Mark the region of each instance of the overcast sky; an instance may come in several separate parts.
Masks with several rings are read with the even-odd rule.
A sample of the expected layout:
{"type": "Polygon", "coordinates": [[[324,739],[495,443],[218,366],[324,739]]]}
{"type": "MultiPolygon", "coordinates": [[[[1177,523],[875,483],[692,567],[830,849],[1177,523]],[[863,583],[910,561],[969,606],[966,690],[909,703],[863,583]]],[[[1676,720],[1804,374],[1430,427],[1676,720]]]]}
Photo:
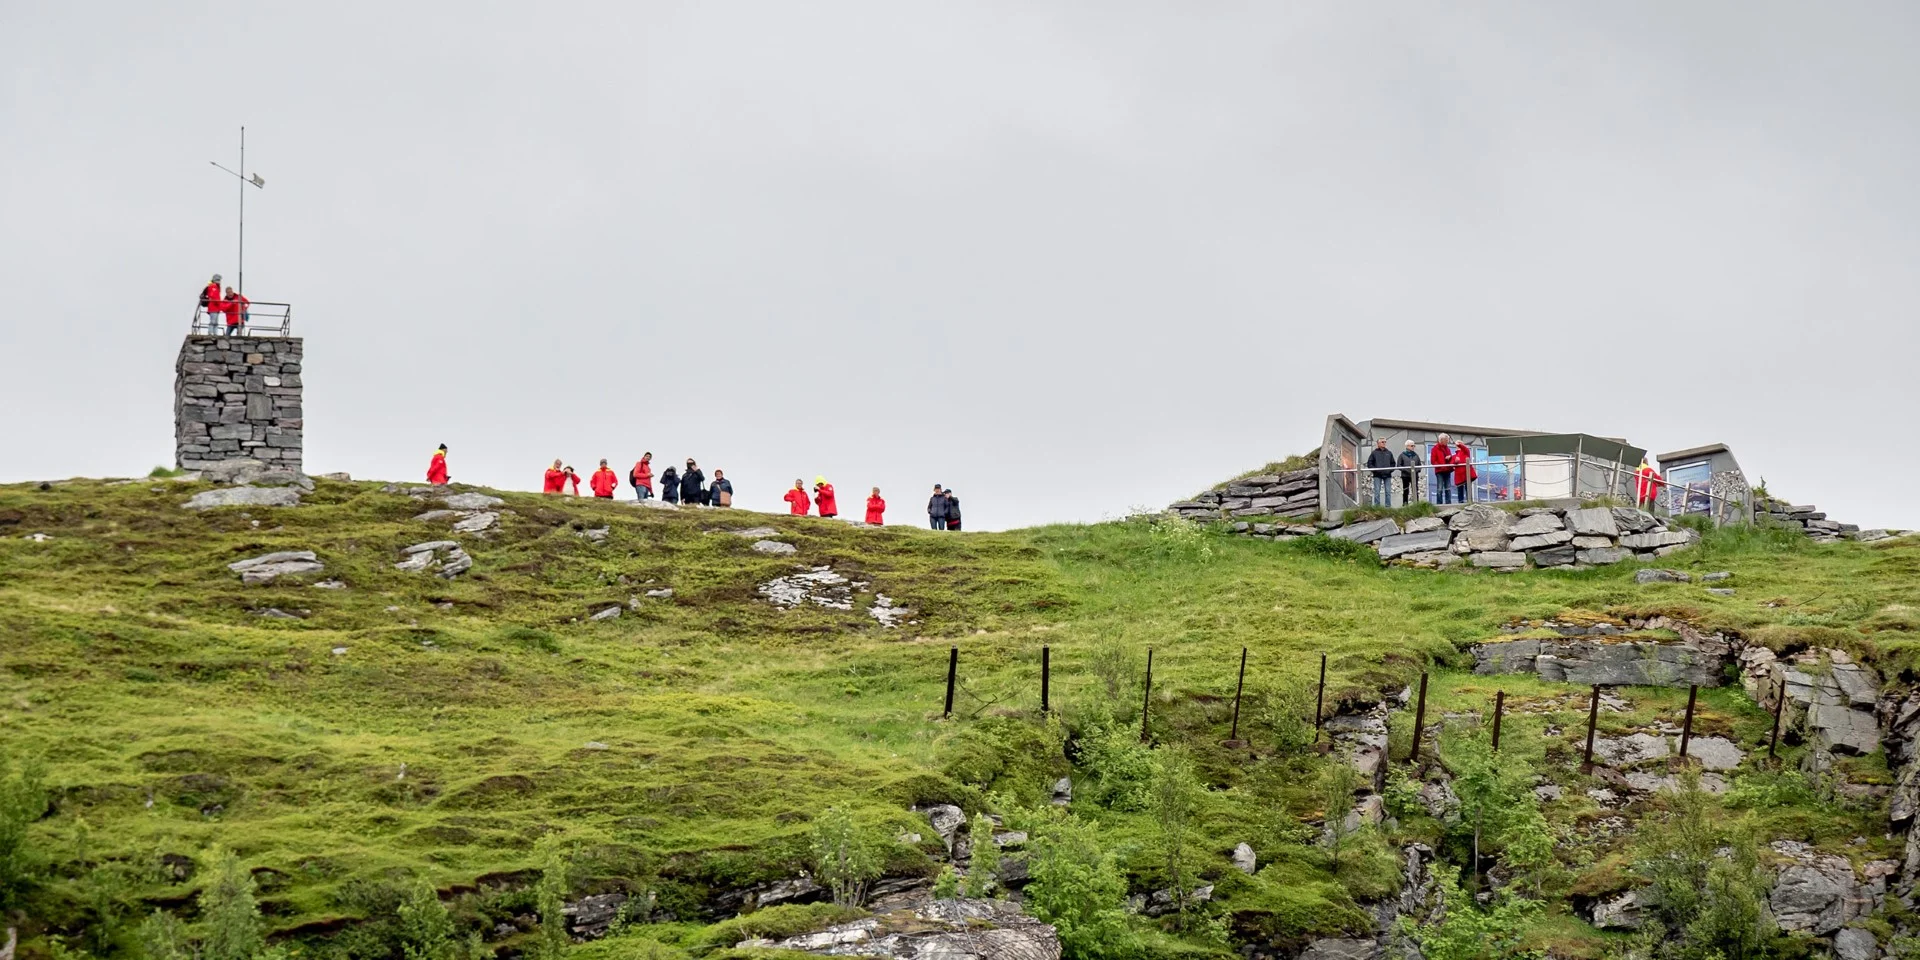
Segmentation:
{"type": "Polygon", "coordinates": [[[1909,3],[614,3],[0,3],[0,345],[0,481],[135,473],[172,460],[172,365],[197,293],[212,271],[234,278],[236,182],[207,163],[233,164],[239,125],[266,188],[247,197],[247,294],[291,303],[306,344],[307,469],[418,480],[436,443],[450,443],[455,480],[534,490],[548,461],[698,460],[733,477],[741,505],[773,508],[794,477],[829,476],[851,513],[868,486],[885,487],[893,522],[920,522],[931,483],[954,485],[978,529],[1100,518],[1181,498],[1233,473],[1316,445],[1327,412],[1614,435],[1656,451],[1723,441],[1776,491],[1858,524],[1920,527],[1915,316],[1920,297],[1920,5],[1909,3]]]}

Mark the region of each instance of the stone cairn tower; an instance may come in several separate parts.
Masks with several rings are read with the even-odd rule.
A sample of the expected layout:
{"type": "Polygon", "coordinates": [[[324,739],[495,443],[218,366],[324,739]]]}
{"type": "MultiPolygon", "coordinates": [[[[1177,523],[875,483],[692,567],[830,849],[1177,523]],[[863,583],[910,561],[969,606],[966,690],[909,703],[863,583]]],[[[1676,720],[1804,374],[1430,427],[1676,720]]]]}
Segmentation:
{"type": "Polygon", "coordinates": [[[177,361],[175,389],[176,467],[199,471],[224,461],[250,459],[297,472],[302,470],[303,419],[301,381],[303,341],[298,338],[257,336],[219,337],[198,334],[186,336],[177,361]]]}

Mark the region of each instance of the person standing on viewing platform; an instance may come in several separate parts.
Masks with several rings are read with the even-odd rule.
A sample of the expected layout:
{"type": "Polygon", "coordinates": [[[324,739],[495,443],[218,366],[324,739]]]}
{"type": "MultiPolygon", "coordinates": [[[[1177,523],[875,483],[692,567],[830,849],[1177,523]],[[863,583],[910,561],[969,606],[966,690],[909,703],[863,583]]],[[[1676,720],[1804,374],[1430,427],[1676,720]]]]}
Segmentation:
{"type": "Polygon", "coordinates": [[[1431,494],[1434,504],[1449,504],[1453,502],[1453,490],[1451,463],[1453,458],[1449,434],[1441,433],[1429,452],[1429,464],[1432,470],[1431,494]]]}
{"type": "Polygon", "coordinates": [[[661,492],[661,498],[667,503],[678,505],[680,501],[681,487],[677,469],[670,465],[660,474],[661,492]]]}
{"type": "Polygon", "coordinates": [[[443,442],[433,455],[427,470],[427,483],[434,485],[447,485],[449,481],[447,459],[448,447],[443,442]]]}
{"type": "Polygon", "coordinates": [[[816,476],[814,487],[814,498],[818,508],[819,515],[823,518],[837,518],[837,499],[833,486],[825,480],[824,476],[816,476]]]}
{"type": "Polygon", "coordinates": [[[947,501],[942,485],[936,483],[933,487],[933,491],[928,504],[928,513],[931,530],[946,530],[948,511],[947,501]]]}
{"type": "Polygon", "coordinates": [[[224,297],[216,306],[224,317],[223,333],[228,336],[235,336],[244,332],[242,326],[243,322],[245,298],[241,296],[230,286],[226,288],[224,297]]]}
{"type": "Polygon", "coordinates": [[[884,524],[884,514],[886,503],[882,497],[880,488],[874,487],[866,503],[865,523],[869,525],[880,526],[884,524]]]}
{"type": "Polygon", "coordinates": [[[1644,457],[1636,472],[1636,506],[1643,509],[1652,507],[1658,501],[1663,478],[1644,457]]]}
{"type": "Polygon", "coordinates": [[[1477,471],[1473,464],[1473,453],[1467,445],[1462,442],[1456,444],[1452,457],[1455,492],[1454,502],[1464,504],[1473,502],[1472,486],[1477,477],[1477,471]]]}
{"type": "Polygon", "coordinates": [[[798,516],[807,516],[811,505],[807,492],[801,479],[796,478],[793,488],[788,491],[783,498],[789,505],[791,515],[798,516]]]}
{"type": "Polygon", "coordinates": [[[634,489],[637,501],[643,501],[650,498],[653,493],[652,488],[653,478],[651,464],[651,452],[645,452],[641,458],[630,471],[630,482],[634,489]]]}
{"type": "Polygon", "coordinates": [[[1371,476],[1371,490],[1373,505],[1379,507],[1391,507],[1391,492],[1395,461],[1394,456],[1387,446],[1386,438],[1377,438],[1375,448],[1370,452],[1366,465],[1371,476]]]}
{"type": "Polygon", "coordinates": [[[1410,439],[1405,442],[1405,446],[1398,458],[1399,478],[1402,489],[1402,505],[1414,504],[1418,470],[1422,465],[1415,441],[1410,439]]]}
{"type": "Polygon", "coordinates": [[[681,502],[687,506],[706,505],[708,501],[708,492],[704,486],[706,479],[704,473],[697,465],[693,458],[688,458],[685,471],[681,474],[681,502]]]}
{"type": "Polygon", "coordinates": [[[603,458],[599,462],[599,467],[590,479],[590,487],[595,498],[612,499],[617,485],[617,474],[609,468],[607,460],[603,458]]]}
{"type": "Polygon", "coordinates": [[[221,305],[223,301],[221,284],[222,276],[216,272],[202,290],[199,299],[199,309],[205,315],[208,333],[216,336],[219,332],[219,319],[222,313],[221,305]]]}

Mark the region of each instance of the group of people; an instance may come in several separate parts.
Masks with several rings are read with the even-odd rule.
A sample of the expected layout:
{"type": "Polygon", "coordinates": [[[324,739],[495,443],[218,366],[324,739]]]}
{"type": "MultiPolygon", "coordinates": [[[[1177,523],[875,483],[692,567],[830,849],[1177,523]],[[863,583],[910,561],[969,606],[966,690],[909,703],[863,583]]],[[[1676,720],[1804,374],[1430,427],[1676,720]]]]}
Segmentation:
{"type": "Polygon", "coordinates": [[[220,274],[214,274],[200,294],[199,305],[206,315],[210,335],[243,335],[245,324],[250,316],[249,311],[250,301],[231,286],[225,287],[223,293],[220,274]],[[219,320],[224,316],[224,326],[219,320]]]}
{"type": "MultiPolygon", "coordinates": [[[[731,508],[735,489],[722,470],[715,469],[711,484],[693,458],[688,458],[683,472],[670,465],[656,477],[652,468],[652,453],[646,451],[630,470],[627,478],[638,502],[653,498],[657,481],[661,500],[669,503],[731,508]]],[[[838,517],[836,490],[823,476],[817,476],[811,490],[798,478],[784,497],[793,516],[807,516],[816,508],[822,518],[838,517]]],[[[933,530],[961,530],[961,515],[958,497],[937,483],[927,509],[933,530]]],[[[580,474],[557,458],[543,476],[543,493],[579,495],[580,474]]],[[[586,481],[593,497],[612,500],[618,487],[618,476],[602,458],[596,471],[586,481]]],[[[444,485],[450,481],[447,463],[448,446],[441,443],[431,458],[426,476],[429,484],[444,485]]],[[[879,487],[873,487],[866,503],[865,524],[883,526],[886,506],[879,487]]]]}
{"type": "MultiPolygon", "coordinates": [[[[687,458],[684,473],[669,465],[656,478],[652,469],[651,452],[647,452],[630,468],[627,480],[633,489],[636,502],[654,498],[657,479],[660,499],[668,503],[728,508],[732,506],[733,486],[721,470],[715,469],[711,485],[694,458],[687,458]]],[[[580,478],[573,468],[557,458],[544,475],[543,492],[549,494],[571,493],[578,496],[580,478]]],[[[604,457],[588,480],[589,491],[596,498],[613,499],[619,484],[618,476],[604,457]]]]}
{"type": "Polygon", "coordinates": [[[1455,443],[1449,434],[1441,433],[1429,451],[1428,459],[1423,462],[1415,440],[1406,440],[1403,451],[1396,457],[1388,448],[1386,438],[1378,438],[1364,465],[1371,477],[1371,501],[1374,506],[1391,507],[1393,480],[1398,477],[1402,505],[1414,503],[1418,476],[1422,468],[1430,466],[1433,471],[1431,498],[1435,504],[1469,503],[1473,500],[1472,485],[1478,478],[1471,448],[1464,443],[1455,443]]]}

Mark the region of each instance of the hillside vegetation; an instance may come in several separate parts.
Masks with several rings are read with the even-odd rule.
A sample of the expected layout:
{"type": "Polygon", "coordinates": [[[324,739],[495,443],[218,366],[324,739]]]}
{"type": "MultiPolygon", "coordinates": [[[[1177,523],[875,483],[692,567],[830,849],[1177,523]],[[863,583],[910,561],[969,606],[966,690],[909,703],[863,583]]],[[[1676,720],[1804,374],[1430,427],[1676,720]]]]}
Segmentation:
{"type": "MultiPolygon", "coordinates": [[[[1733,572],[1733,597],[1685,584],[1636,585],[1631,568],[1509,575],[1388,569],[1320,537],[1272,545],[1154,520],[962,535],[733,511],[663,511],[604,501],[505,493],[499,526],[482,534],[448,534],[449,519],[415,520],[435,504],[373,483],[321,482],[300,506],[182,510],[196,483],[79,481],[0,487],[0,741],[10,770],[40,769],[50,799],[29,825],[10,902],[27,934],[22,955],[142,956],[139,921],[163,909],[204,937],[205,851],[229,847],[251,871],[272,940],[327,957],[401,957],[394,907],[422,879],[447,903],[458,941],[479,934],[487,951],[541,951],[538,879],[563,858],[566,897],[613,891],[652,896],[657,909],[582,955],[722,955],[743,934],[723,895],[811,870],[817,820],[830,808],[846,809],[879,844],[887,876],[935,875],[942,849],[911,805],[947,802],[1043,829],[1055,779],[1073,777],[1072,820],[1087,825],[1135,894],[1198,878],[1216,888],[1191,917],[1127,917],[1110,954],[1069,939],[1069,955],[1231,956],[1238,943],[1291,944],[1370,929],[1361,905],[1392,893],[1400,881],[1396,844],[1423,840],[1461,864],[1455,828],[1409,808],[1330,857],[1318,825],[1328,812],[1328,761],[1311,748],[1313,683],[1327,654],[1327,713],[1399,692],[1433,670],[1429,718],[1482,712],[1496,688],[1539,709],[1510,728],[1570,784],[1586,702],[1540,680],[1472,677],[1464,650],[1515,620],[1572,614],[1671,615],[1785,650],[1838,647],[1879,666],[1891,686],[1913,684],[1920,613],[1920,539],[1824,546],[1770,531],[1721,530],[1668,565],[1733,572]],[[855,583],[850,609],[774,606],[757,589],[776,577],[825,566],[855,583]],[[325,572],[248,586],[226,564],[288,549],[314,551],[325,572]],[[476,564],[454,580],[392,568],[409,544],[456,539],[476,564]],[[1164,818],[1165,756],[1198,788],[1187,821],[1164,818]],[[1241,648],[1249,669],[1238,744],[1225,745],[1241,648]],[[1148,750],[1137,748],[1146,652],[1153,649],[1148,750]],[[949,646],[961,650],[953,718],[941,717],[949,646]],[[1038,709],[1041,646],[1051,647],[1053,718],[1038,709]],[[770,527],[796,554],[760,553],[747,527],[770,527]],[[866,610],[882,594],[911,613],[889,628],[866,610]],[[1259,852],[1259,873],[1238,873],[1226,857],[1242,841],[1259,852]]],[[[1543,907],[1509,918],[1529,948],[1595,957],[1618,944],[1574,918],[1573,899],[1621,889],[1630,867],[1625,842],[1582,834],[1599,812],[1573,800],[1546,809],[1547,824],[1580,850],[1530,887],[1543,907]]],[[[1760,812],[1715,797],[1771,838],[1789,835],[1853,858],[1897,856],[1882,798],[1844,802],[1809,791],[1760,812]]],[[[1701,725],[1761,750],[1770,718],[1733,688],[1703,692],[1701,725]]],[[[1646,689],[1610,725],[1678,715],[1686,691],[1646,689]]],[[[1395,714],[1393,757],[1405,756],[1411,725],[1395,714]]]]}

